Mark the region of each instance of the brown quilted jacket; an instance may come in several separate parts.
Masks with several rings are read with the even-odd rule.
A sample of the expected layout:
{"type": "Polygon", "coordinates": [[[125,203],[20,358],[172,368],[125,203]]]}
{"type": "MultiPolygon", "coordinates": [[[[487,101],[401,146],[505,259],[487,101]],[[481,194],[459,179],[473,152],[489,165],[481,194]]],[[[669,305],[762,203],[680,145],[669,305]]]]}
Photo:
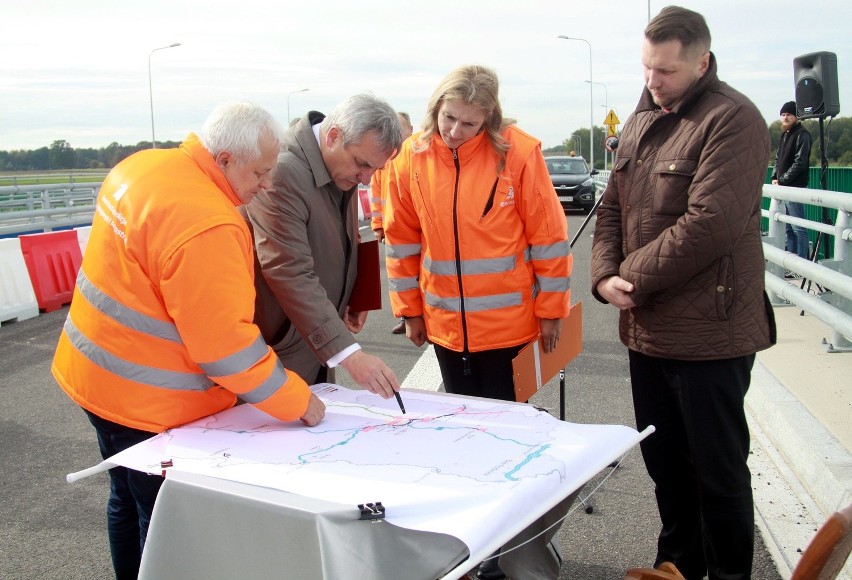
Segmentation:
{"type": "Polygon", "coordinates": [[[647,355],[684,360],[725,359],[754,353],[774,344],[774,317],[764,293],[764,260],[759,227],[761,192],[769,161],[770,147],[767,125],[754,105],[746,97],[717,79],[715,58],[712,54],[709,69],[674,110],[665,114],[645,89],[636,109],[627,121],[618,145],[616,163],[597,214],[592,255],[592,288],[597,300],[604,301],[595,289],[600,280],[616,274],[635,285],[636,308],[620,312],[619,337],[627,347],[647,355]]]}

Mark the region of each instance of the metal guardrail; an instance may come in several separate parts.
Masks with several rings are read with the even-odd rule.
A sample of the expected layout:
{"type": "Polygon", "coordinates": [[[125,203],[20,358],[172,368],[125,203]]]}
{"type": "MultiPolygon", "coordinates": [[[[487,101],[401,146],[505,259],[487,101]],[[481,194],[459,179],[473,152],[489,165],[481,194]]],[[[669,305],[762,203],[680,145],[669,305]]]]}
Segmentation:
{"type": "Polygon", "coordinates": [[[8,237],[24,233],[40,231],[45,232],[91,224],[95,209],[95,202],[101,185],[100,181],[91,183],[53,184],[0,187],[0,237],[8,237]]]}
{"type": "Polygon", "coordinates": [[[769,219],[769,227],[764,245],[764,253],[767,261],[766,276],[766,287],[772,303],[778,305],[790,303],[814,316],[833,329],[833,336],[827,344],[829,352],[852,351],[852,226],[849,221],[852,210],[852,194],[840,192],[772,185],[765,185],[762,194],[770,199],[769,210],[762,210],[762,215],[769,219]],[[784,250],[785,244],[785,224],[798,225],[833,238],[833,259],[818,262],[806,260],[784,250]],[[784,201],[799,202],[823,208],[837,209],[837,215],[834,224],[820,222],[788,216],[784,210],[784,201]],[[799,288],[784,280],[785,270],[801,276],[799,288]]]}
{"type": "MultiPolygon", "coordinates": [[[[771,302],[776,306],[792,305],[799,308],[826,324],[833,332],[831,340],[826,342],[828,352],[852,352],[852,219],[852,193],[772,185],[764,185],[762,195],[770,201],[769,210],[760,210],[769,223],[763,244],[766,261],[765,286],[771,302]],[[833,259],[809,261],[785,250],[785,227],[787,223],[801,226],[833,238],[833,259]],[[784,200],[838,210],[834,224],[787,216],[784,210],[784,200]],[[787,270],[799,276],[798,280],[785,280],[787,270]]],[[[604,191],[611,172],[602,170],[595,178],[600,192],[604,191]]]]}
{"type": "MultiPolygon", "coordinates": [[[[828,347],[829,352],[852,350],[852,220],[852,194],[822,190],[765,185],[762,195],[770,200],[769,210],[760,210],[770,225],[764,241],[764,252],[766,259],[766,287],[772,303],[776,305],[792,304],[814,316],[832,328],[833,335],[828,347]],[[784,250],[785,238],[784,228],[787,223],[801,226],[833,238],[833,259],[818,262],[805,260],[784,250]],[[787,216],[784,211],[783,201],[793,201],[837,210],[836,223],[830,224],[787,216]],[[802,276],[799,288],[784,279],[786,270],[802,276]]],[[[95,203],[101,183],[81,183],[0,187],[0,238],[34,231],[50,231],[91,224],[95,209],[95,203]]],[[[603,191],[612,172],[604,170],[594,176],[599,192],[603,191]]]]}

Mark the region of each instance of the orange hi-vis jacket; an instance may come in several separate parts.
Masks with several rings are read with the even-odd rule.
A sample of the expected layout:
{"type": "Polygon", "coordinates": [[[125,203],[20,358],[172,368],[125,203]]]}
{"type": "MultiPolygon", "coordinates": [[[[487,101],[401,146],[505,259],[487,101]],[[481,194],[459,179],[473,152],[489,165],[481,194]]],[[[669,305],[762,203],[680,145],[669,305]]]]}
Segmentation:
{"type": "Polygon", "coordinates": [[[387,265],[391,303],[395,316],[423,316],[429,340],[456,352],[474,352],[515,346],[531,341],[540,334],[540,318],[555,319],[568,315],[572,258],[567,237],[567,225],[537,140],[512,125],[502,133],[511,145],[505,169],[497,175],[498,157],[484,131],[452,151],[436,133],[427,149],[417,152],[412,149],[418,135],[406,141],[390,170],[384,219],[387,265]]]}
{"type": "Polygon", "coordinates": [[[371,179],[370,188],[370,204],[371,214],[370,219],[371,221],[370,226],[373,231],[383,228],[384,197],[387,193],[386,181],[387,177],[390,172],[388,169],[393,161],[389,161],[385,168],[379,169],[375,171],[371,179]]]}
{"type": "Polygon", "coordinates": [[[310,391],[299,375],[285,370],[254,324],[253,248],[251,235],[236,208],[240,203],[221,170],[196,136],[191,134],[178,149],[140,151],[114,167],[103,183],[97,200],[96,211],[69,313],[53,360],[52,373],[63,389],[80,406],[105,419],[141,430],[159,432],[234,406],[237,396],[284,422],[300,418],[307,409],[310,391]]]}

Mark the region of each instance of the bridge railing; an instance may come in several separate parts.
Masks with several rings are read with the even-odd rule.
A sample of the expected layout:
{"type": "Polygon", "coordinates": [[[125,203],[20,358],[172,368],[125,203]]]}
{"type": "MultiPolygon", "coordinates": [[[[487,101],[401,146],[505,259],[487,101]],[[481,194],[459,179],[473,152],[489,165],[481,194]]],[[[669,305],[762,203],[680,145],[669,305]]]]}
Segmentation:
{"type": "Polygon", "coordinates": [[[773,305],[792,304],[814,316],[832,328],[833,335],[828,347],[829,351],[852,350],[852,225],[849,220],[852,209],[852,194],[832,191],[772,185],[764,185],[763,196],[770,199],[769,209],[760,210],[769,221],[764,243],[764,254],[767,261],[766,274],[766,288],[773,305]],[[828,243],[833,239],[833,258],[819,261],[806,260],[785,250],[785,224],[797,225],[816,232],[828,243]],[[822,208],[838,210],[834,223],[826,223],[785,215],[784,201],[799,202],[822,208]],[[797,286],[784,279],[787,270],[802,279],[797,286]]]}
{"type": "Polygon", "coordinates": [[[15,186],[0,187],[0,237],[11,237],[22,233],[45,232],[91,224],[95,209],[95,201],[100,188],[101,182],[15,186]]]}
{"type": "MultiPolygon", "coordinates": [[[[764,236],[764,252],[766,260],[766,288],[773,305],[795,305],[828,325],[833,331],[829,351],[852,350],[852,220],[852,194],[832,191],[765,185],[762,194],[769,202],[769,209],[760,210],[769,223],[764,236]],[[784,250],[785,225],[789,223],[817,232],[833,245],[832,259],[808,261],[784,250]],[[834,224],[789,216],[784,213],[784,201],[800,202],[813,206],[837,210],[834,224]],[[784,278],[788,270],[801,278],[798,288],[784,278]]],[[[57,185],[41,185],[0,187],[0,238],[37,231],[50,231],[91,224],[100,182],[57,185]]],[[[600,193],[605,187],[611,172],[602,170],[595,178],[600,193]]]]}

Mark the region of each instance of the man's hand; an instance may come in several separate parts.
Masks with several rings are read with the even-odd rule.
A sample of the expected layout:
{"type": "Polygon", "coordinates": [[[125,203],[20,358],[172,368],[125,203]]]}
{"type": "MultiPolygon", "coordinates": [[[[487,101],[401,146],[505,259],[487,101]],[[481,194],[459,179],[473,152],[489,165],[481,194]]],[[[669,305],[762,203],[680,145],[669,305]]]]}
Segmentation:
{"type": "Polygon", "coordinates": [[[384,243],[384,239],[385,237],[383,228],[378,228],[373,230],[376,238],[380,243],[384,243]]]}
{"type": "Polygon", "coordinates": [[[633,284],[618,276],[611,276],[600,281],[596,288],[598,293],[608,302],[621,310],[625,310],[637,306],[630,295],[635,289],[633,284]]]}
{"type": "Polygon", "coordinates": [[[420,347],[427,341],[427,337],[424,318],[420,316],[415,317],[405,318],[406,331],[406,335],[412,342],[415,346],[420,347]]]}
{"type": "Polygon", "coordinates": [[[545,353],[549,353],[556,348],[561,333],[562,319],[545,319],[540,319],[541,340],[545,353]]]}
{"type": "Polygon", "coordinates": [[[358,333],[362,330],[367,318],[368,311],[350,311],[348,305],[344,313],[343,320],[348,330],[354,334],[358,333]]]}
{"type": "Polygon", "coordinates": [[[306,426],[312,427],[320,423],[324,417],[326,408],[323,402],[312,392],[310,396],[307,409],[300,419],[306,426]]]}
{"type": "Polygon", "coordinates": [[[341,364],[358,385],[386,399],[393,396],[394,391],[399,391],[399,384],[394,372],[380,358],[364,353],[360,348],[344,359],[341,364]]]}

